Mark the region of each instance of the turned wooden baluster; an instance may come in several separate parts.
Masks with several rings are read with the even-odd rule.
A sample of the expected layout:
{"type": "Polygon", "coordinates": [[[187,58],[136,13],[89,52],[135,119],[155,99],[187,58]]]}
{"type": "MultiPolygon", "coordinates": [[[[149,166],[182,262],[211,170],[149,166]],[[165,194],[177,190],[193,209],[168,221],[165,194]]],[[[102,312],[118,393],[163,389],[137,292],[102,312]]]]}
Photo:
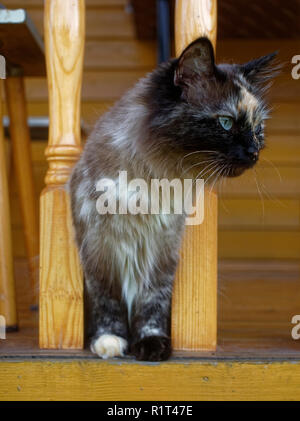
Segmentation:
{"type": "Polygon", "coordinates": [[[46,152],[49,168],[45,180],[46,186],[41,195],[40,275],[40,348],[83,348],[83,282],[77,250],[74,241],[74,235],[71,219],[69,197],[64,186],[69,177],[71,169],[81,153],[80,138],[80,103],[85,31],[85,7],[84,0],[46,0],[44,20],[47,71],[49,94],[49,111],[50,115],[49,142],[46,152]]]}
{"type": "Polygon", "coordinates": [[[8,180],[7,176],[6,159],[3,128],[2,122],[3,110],[2,96],[3,86],[3,81],[0,79],[0,227],[1,231],[0,240],[0,316],[5,316],[6,330],[8,331],[17,330],[17,319],[15,297],[15,288],[13,266],[13,260],[11,236],[10,211],[9,206],[8,180]]]}
{"type": "MultiPolygon", "coordinates": [[[[183,243],[180,261],[175,281],[172,308],[172,343],[174,349],[183,350],[203,350],[212,351],[216,349],[217,327],[217,194],[205,188],[205,197],[204,222],[199,226],[187,226],[183,243]]],[[[216,42],[217,16],[217,0],[177,0],[175,12],[175,35],[176,55],[178,56],[189,43],[200,36],[205,35],[209,37],[215,46],[216,42]]]]}

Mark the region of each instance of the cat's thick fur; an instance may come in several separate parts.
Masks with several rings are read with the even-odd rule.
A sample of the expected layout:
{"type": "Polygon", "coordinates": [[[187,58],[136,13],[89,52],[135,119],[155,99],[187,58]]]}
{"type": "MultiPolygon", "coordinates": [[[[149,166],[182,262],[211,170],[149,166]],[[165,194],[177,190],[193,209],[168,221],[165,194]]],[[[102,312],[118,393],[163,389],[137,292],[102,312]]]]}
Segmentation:
{"type": "MultiPolygon", "coordinates": [[[[96,209],[96,202],[99,194],[96,190],[96,183],[103,178],[117,179],[120,171],[127,171],[128,179],[141,178],[150,184],[151,178],[162,179],[207,177],[238,175],[255,164],[264,142],[263,130],[267,112],[263,98],[265,85],[274,73],[271,67],[274,53],[243,65],[215,65],[213,50],[209,39],[201,38],[190,45],[179,58],[165,63],[141,80],[108,112],[98,121],[86,144],[82,155],[74,170],[69,184],[71,195],[73,219],[85,278],[87,318],[92,351],[104,358],[122,355],[129,350],[137,359],[154,361],[168,358],[171,352],[170,339],[170,307],[172,287],[185,220],[185,216],[172,214],[142,215],[99,215],[96,209]],[[229,116],[233,125],[230,130],[225,130],[220,123],[219,116],[229,116]]],[[[127,192],[119,192],[118,200],[122,201],[127,192]]]]}

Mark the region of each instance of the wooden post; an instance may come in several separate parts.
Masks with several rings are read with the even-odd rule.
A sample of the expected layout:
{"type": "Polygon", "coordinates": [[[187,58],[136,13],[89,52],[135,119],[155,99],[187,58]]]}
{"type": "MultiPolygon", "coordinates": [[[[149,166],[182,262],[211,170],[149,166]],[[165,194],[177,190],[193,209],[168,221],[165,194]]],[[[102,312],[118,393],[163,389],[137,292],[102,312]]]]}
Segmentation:
{"type": "Polygon", "coordinates": [[[15,289],[13,267],[13,261],[11,235],[10,214],[9,203],[8,184],[6,162],[5,156],[6,158],[4,139],[3,127],[2,123],[3,109],[2,97],[3,81],[0,79],[0,228],[1,232],[0,239],[0,315],[5,317],[6,327],[6,331],[17,330],[17,321],[15,295],[15,289]]]}
{"type": "Polygon", "coordinates": [[[26,251],[28,260],[33,296],[31,301],[33,305],[37,305],[38,291],[38,266],[39,244],[39,230],[38,213],[36,203],[32,165],[30,135],[27,120],[26,104],[23,78],[21,74],[9,77],[5,80],[6,96],[8,110],[10,121],[10,135],[13,148],[13,153],[14,169],[17,181],[19,194],[25,240],[26,251]]]}
{"type": "Polygon", "coordinates": [[[66,191],[65,184],[68,180],[71,168],[78,158],[81,151],[80,140],[80,110],[81,88],[85,30],[85,7],[84,0],[46,0],[44,20],[47,70],[49,97],[50,125],[49,130],[49,142],[46,152],[49,168],[45,179],[46,187],[41,195],[40,278],[40,348],[83,348],[83,282],[71,219],[69,196],[66,191]]]}
{"type": "MultiPolygon", "coordinates": [[[[179,350],[201,350],[212,351],[216,349],[217,326],[217,196],[214,191],[210,193],[208,189],[205,189],[205,197],[204,222],[198,226],[187,226],[183,242],[181,258],[177,272],[174,288],[172,308],[172,340],[173,348],[179,350]]],[[[177,0],[175,12],[175,33],[176,55],[178,56],[187,45],[199,36],[205,35],[209,37],[215,46],[216,42],[217,16],[217,0],[177,0]]]]}

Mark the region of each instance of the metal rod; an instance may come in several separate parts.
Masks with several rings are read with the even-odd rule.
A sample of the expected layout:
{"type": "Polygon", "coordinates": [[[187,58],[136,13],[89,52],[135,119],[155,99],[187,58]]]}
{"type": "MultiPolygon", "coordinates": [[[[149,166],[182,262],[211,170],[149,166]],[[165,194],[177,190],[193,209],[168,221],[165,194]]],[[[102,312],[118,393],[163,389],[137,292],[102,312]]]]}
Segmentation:
{"type": "Polygon", "coordinates": [[[157,0],[157,29],[158,51],[158,63],[166,61],[170,58],[170,19],[169,0],[157,0]]]}

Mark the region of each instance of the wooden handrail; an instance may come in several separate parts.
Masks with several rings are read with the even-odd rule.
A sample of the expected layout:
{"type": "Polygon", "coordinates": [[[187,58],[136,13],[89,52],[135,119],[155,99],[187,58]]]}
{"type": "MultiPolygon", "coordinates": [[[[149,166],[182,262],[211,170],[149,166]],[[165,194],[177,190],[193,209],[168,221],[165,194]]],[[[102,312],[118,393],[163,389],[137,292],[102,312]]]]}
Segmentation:
{"type": "MultiPolygon", "coordinates": [[[[216,349],[217,327],[217,196],[215,191],[210,192],[209,188],[205,188],[205,196],[204,220],[201,225],[187,226],[183,243],[181,257],[175,281],[172,306],[172,344],[174,349],[185,350],[203,350],[212,351],[216,349]]],[[[217,0],[177,0],[175,12],[175,33],[176,55],[179,56],[183,49],[196,38],[205,35],[209,37],[216,46],[217,19],[217,0]]]]}
{"type": "Polygon", "coordinates": [[[80,111],[81,89],[85,32],[85,0],[46,0],[44,20],[47,73],[49,93],[49,112],[50,116],[49,139],[46,155],[49,164],[49,168],[45,180],[46,186],[41,195],[40,272],[40,348],[83,348],[83,280],[77,250],[74,239],[69,199],[65,186],[70,174],[71,169],[81,153],[80,126],[80,111]]]}

